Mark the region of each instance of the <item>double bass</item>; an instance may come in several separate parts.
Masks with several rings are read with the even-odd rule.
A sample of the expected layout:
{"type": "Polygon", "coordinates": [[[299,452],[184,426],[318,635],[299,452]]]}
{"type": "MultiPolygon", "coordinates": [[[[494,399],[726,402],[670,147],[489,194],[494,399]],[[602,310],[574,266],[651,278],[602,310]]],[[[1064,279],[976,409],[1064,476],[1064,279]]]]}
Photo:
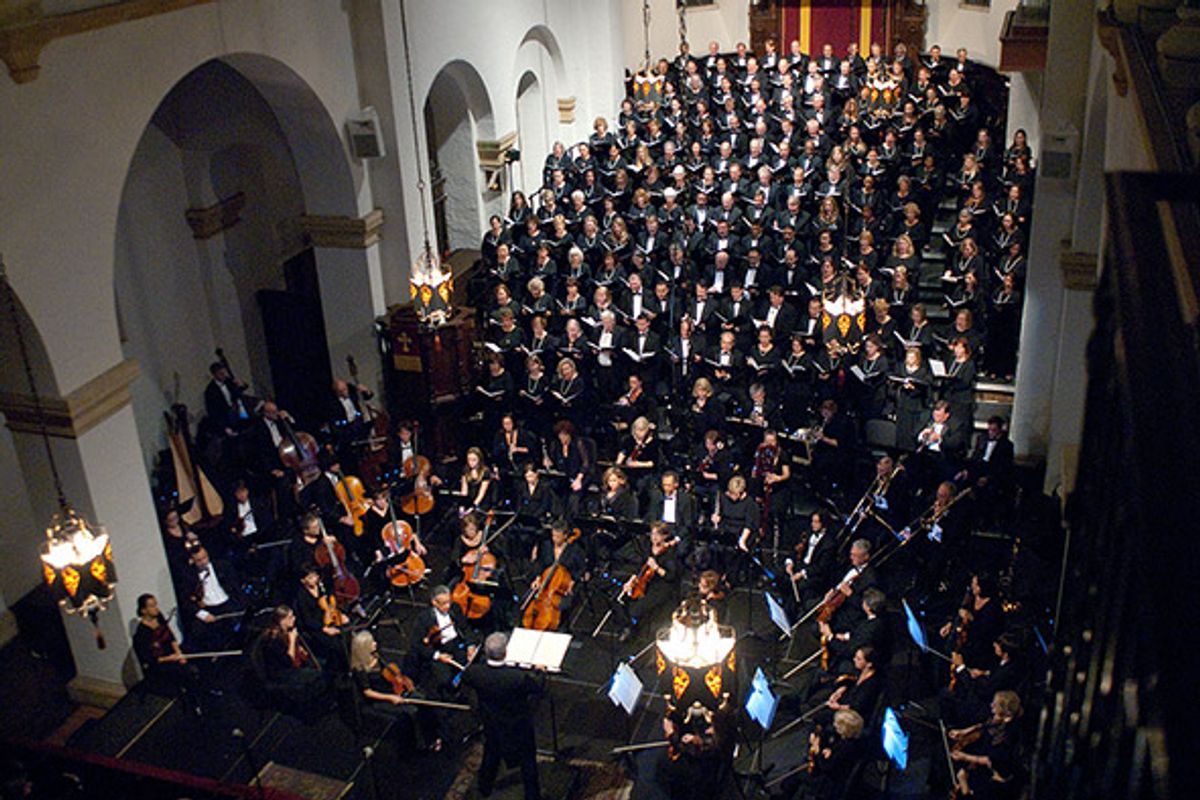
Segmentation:
{"type": "Polygon", "coordinates": [[[359,469],[365,477],[373,483],[377,485],[388,458],[387,446],[390,423],[387,411],[375,407],[368,403],[361,390],[357,365],[353,356],[348,354],[346,360],[359,405],[362,410],[367,430],[367,439],[353,444],[362,445],[362,454],[359,459],[359,469]]]}
{"type": "Polygon", "coordinates": [[[424,579],[426,572],[426,565],[423,559],[413,548],[415,535],[409,522],[396,518],[394,505],[389,494],[389,501],[388,505],[390,520],[381,531],[381,537],[393,558],[397,558],[397,563],[387,567],[387,577],[392,586],[405,587],[419,583],[424,579]]]}
{"type": "Polygon", "coordinates": [[[561,552],[541,574],[539,588],[528,597],[523,607],[522,627],[538,630],[557,630],[561,624],[562,613],[561,608],[563,600],[571,591],[574,585],[574,578],[567,569],[560,564],[561,555],[566,552],[567,548],[581,536],[580,528],[575,528],[565,540],[561,552]]]}
{"type": "Polygon", "coordinates": [[[299,487],[304,487],[321,475],[319,460],[320,449],[315,439],[307,432],[295,430],[287,418],[281,417],[278,423],[284,432],[278,448],[278,453],[281,463],[296,475],[299,487]]]}

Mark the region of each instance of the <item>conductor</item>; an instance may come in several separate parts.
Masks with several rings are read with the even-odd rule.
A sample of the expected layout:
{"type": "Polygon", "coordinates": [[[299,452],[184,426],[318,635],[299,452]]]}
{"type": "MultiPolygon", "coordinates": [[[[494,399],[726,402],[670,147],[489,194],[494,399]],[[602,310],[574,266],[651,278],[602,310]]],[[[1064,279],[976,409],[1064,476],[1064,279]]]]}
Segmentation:
{"type": "Polygon", "coordinates": [[[540,791],[536,760],[536,748],[531,699],[543,692],[544,681],[521,669],[504,665],[509,638],[507,633],[497,632],[489,635],[484,642],[485,663],[473,663],[464,673],[464,683],[475,691],[484,731],[484,752],[478,776],[478,788],[481,796],[487,797],[491,795],[501,759],[510,767],[519,766],[522,776],[525,800],[540,800],[540,791]]]}

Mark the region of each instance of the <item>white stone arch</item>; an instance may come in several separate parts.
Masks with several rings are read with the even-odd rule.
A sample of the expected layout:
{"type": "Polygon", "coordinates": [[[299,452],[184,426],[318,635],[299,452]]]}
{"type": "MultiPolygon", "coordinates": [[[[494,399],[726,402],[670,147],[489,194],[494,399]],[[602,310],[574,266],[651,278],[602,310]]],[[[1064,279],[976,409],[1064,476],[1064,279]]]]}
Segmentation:
{"type": "Polygon", "coordinates": [[[434,245],[443,251],[477,247],[484,226],[487,204],[493,197],[483,178],[476,145],[479,141],[494,140],[496,136],[492,102],[485,83],[475,67],[463,60],[454,60],[443,66],[435,75],[422,106],[427,151],[431,164],[437,164],[437,174],[431,173],[434,209],[432,237],[438,240],[434,245]]]}
{"type": "MultiPolygon", "coordinates": [[[[327,110],[309,85],[283,62],[256,53],[234,53],[204,62],[186,74],[164,95],[142,133],[127,172],[117,221],[113,279],[125,355],[140,359],[143,373],[132,389],[144,459],[150,467],[164,440],[161,412],[173,399],[173,371],[181,372],[181,401],[200,413],[205,367],[217,345],[225,350],[236,371],[260,394],[274,395],[282,390],[269,366],[258,291],[287,289],[283,262],[307,252],[311,245],[300,227],[301,216],[358,217],[356,192],[342,139],[327,110]],[[247,197],[238,222],[210,239],[194,240],[184,218],[184,210],[209,207],[241,191],[247,197]],[[166,302],[174,315],[154,305],[166,302]],[[156,268],[160,262],[171,264],[169,271],[156,268]]],[[[333,374],[345,353],[353,353],[361,363],[372,365],[372,320],[370,266],[364,250],[312,248],[314,294],[321,297],[312,318],[322,324],[329,357],[320,360],[320,373],[333,374]]],[[[312,404],[293,398],[293,407],[312,404]]]]}
{"type": "Polygon", "coordinates": [[[517,51],[513,68],[515,108],[522,159],[519,170],[522,187],[528,194],[540,186],[542,164],[554,141],[561,139],[569,139],[570,123],[560,123],[558,101],[567,82],[562,51],[554,34],[544,25],[539,24],[530,28],[523,37],[517,51]]]}

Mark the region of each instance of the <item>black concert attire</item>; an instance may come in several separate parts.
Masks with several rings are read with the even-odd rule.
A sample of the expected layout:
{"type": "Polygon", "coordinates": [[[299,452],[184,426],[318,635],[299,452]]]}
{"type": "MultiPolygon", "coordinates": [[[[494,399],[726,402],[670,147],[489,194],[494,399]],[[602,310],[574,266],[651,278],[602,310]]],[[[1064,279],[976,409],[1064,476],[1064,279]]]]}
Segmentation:
{"type": "Polygon", "coordinates": [[[478,776],[480,794],[486,797],[491,794],[500,762],[521,769],[525,800],[541,800],[536,760],[536,747],[534,725],[534,699],[544,691],[544,682],[527,671],[489,661],[471,665],[464,674],[463,683],[475,691],[479,713],[484,729],[484,753],[478,776]]]}

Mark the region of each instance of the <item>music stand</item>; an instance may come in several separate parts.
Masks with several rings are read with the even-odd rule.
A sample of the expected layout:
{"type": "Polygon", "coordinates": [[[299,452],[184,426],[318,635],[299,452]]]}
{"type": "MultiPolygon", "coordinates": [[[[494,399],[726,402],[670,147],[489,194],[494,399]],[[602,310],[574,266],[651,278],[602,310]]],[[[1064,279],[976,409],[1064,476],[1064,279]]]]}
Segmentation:
{"type": "Polygon", "coordinates": [[[773,596],[770,592],[763,591],[764,596],[771,620],[782,632],[784,636],[790,639],[792,635],[791,623],[784,608],[773,596]]]}
{"type": "Polygon", "coordinates": [[[627,715],[632,716],[635,712],[644,685],[636,673],[628,663],[621,663],[617,667],[610,679],[607,695],[614,705],[624,709],[627,715]]]}
{"type": "MultiPolygon", "coordinates": [[[[541,631],[518,627],[511,632],[505,658],[505,665],[528,669],[541,668],[548,672],[561,672],[562,665],[573,637],[569,634],[550,631],[541,631]]],[[[559,744],[556,709],[553,692],[547,690],[546,695],[549,701],[552,738],[552,748],[551,752],[539,751],[558,761],[562,756],[559,744]]]]}
{"type": "Polygon", "coordinates": [[[905,615],[908,632],[914,643],[921,652],[932,654],[952,664],[952,659],[944,654],[928,645],[927,640],[922,623],[917,618],[906,600],[902,600],[902,605],[905,615]]]}

